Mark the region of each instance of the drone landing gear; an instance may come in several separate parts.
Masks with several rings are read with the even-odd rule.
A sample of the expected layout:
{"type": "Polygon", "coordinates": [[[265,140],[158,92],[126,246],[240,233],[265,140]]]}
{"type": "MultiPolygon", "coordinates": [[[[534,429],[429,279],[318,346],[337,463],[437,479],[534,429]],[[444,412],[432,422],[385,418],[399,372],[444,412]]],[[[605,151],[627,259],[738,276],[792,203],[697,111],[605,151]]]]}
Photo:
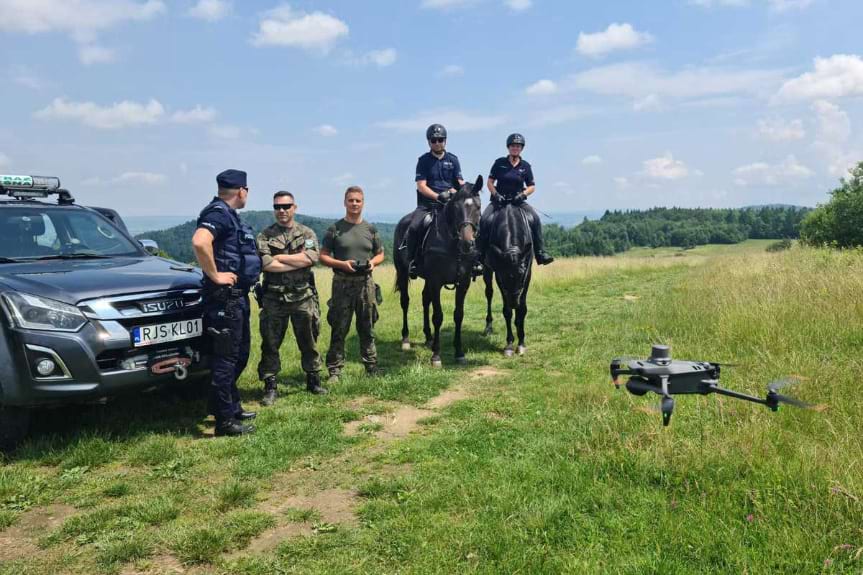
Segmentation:
{"type": "Polygon", "coordinates": [[[663,421],[663,426],[668,426],[671,418],[674,407],[674,401],[672,397],[668,396],[664,396],[661,401],[661,410],[663,421]]]}

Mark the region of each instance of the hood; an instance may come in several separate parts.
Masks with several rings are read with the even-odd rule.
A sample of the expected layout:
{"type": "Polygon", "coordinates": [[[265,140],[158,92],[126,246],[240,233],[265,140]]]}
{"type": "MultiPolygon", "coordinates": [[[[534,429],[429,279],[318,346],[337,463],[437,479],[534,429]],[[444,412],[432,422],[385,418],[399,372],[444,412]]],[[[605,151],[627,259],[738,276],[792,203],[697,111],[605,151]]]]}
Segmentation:
{"type": "Polygon", "coordinates": [[[0,290],[12,290],[41,296],[74,305],[82,300],[106,296],[112,296],[154,291],[201,288],[202,273],[198,268],[163,258],[149,256],[145,257],[121,257],[91,260],[50,260],[21,263],[0,263],[0,290]]]}

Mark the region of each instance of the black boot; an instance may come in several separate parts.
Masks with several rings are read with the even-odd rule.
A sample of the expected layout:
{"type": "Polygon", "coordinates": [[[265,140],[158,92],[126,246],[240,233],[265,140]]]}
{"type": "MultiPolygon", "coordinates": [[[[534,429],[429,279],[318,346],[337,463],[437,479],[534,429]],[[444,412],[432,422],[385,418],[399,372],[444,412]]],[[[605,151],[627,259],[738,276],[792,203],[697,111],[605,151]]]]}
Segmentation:
{"type": "Polygon", "coordinates": [[[264,380],[265,386],[264,391],[264,395],[260,403],[265,406],[270,406],[275,403],[277,396],[277,382],[275,376],[269,376],[264,380]]]}
{"type": "Polygon", "coordinates": [[[319,375],[316,371],[311,373],[307,373],[306,379],[307,381],[307,389],[310,393],[318,395],[327,394],[328,390],[320,385],[321,383],[319,375]]]}
{"type": "Polygon", "coordinates": [[[408,271],[410,280],[411,279],[417,279],[418,277],[418,273],[417,264],[415,260],[411,260],[408,271]]]}
{"type": "Polygon", "coordinates": [[[536,260],[539,265],[546,265],[551,263],[554,261],[554,257],[550,256],[548,253],[543,250],[535,250],[535,256],[536,260]]]}
{"type": "Polygon", "coordinates": [[[218,422],[217,422],[215,430],[215,436],[239,436],[255,432],[255,427],[251,425],[245,425],[235,419],[230,419],[218,422]]]}
{"type": "Polygon", "coordinates": [[[251,420],[256,418],[257,414],[256,412],[248,411],[242,409],[234,415],[235,419],[241,421],[246,421],[251,420]]]}

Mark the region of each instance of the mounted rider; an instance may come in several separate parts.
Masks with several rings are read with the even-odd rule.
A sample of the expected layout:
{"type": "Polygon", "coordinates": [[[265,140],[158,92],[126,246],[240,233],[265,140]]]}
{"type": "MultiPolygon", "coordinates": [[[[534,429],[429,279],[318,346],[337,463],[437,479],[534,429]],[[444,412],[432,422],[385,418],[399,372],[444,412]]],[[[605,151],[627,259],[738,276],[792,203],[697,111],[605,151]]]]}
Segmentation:
{"type": "Polygon", "coordinates": [[[411,215],[411,220],[406,239],[406,247],[410,261],[410,276],[413,280],[417,277],[422,241],[428,227],[432,220],[432,213],[448,201],[464,183],[458,158],[446,150],[447,131],[442,124],[432,124],[426,131],[426,137],[430,150],[418,158],[416,169],[416,177],[417,207],[411,215]]]}
{"type": "Polygon", "coordinates": [[[507,137],[506,143],[508,155],[497,159],[493,164],[487,182],[487,187],[491,195],[489,205],[483,213],[480,226],[479,248],[484,257],[490,236],[488,232],[493,224],[495,211],[507,202],[520,207],[527,217],[532,237],[534,254],[538,264],[545,265],[553,262],[554,258],[545,251],[540,218],[534,209],[526,203],[527,199],[535,190],[535,183],[531,165],[520,156],[526,143],[523,135],[514,132],[507,137]]]}

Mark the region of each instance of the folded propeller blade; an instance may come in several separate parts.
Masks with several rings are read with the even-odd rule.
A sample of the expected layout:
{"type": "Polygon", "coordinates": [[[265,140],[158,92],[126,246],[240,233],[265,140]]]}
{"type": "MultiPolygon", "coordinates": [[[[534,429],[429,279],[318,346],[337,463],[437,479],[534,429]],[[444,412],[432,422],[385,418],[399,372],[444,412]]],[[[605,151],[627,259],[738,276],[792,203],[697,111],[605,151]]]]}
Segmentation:
{"type": "Polygon", "coordinates": [[[814,405],[795,398],[779,394],[774,392],[773,394],[778,402],[787,404],[806,409],[814,407],[814,405]]]}
{"type": "Polygon", "coordinates": [[[769,391],[775,392],[781,389],[790,385],[795,385],[801,382],[802,378],[798,376],[790,376],[769,382],[767,387],[769,391]]]}

